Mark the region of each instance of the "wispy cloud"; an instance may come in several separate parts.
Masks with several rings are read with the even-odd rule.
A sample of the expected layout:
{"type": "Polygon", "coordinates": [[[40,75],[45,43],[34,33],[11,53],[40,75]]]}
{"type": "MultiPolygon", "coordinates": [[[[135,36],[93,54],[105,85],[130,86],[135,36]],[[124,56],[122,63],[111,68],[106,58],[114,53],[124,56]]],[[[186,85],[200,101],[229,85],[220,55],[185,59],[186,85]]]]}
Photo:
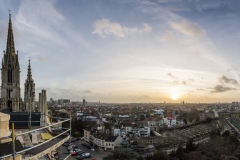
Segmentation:
{"type": "Polygon", "coordinates": [[[177,77],[175,76],[171,73],[167,73],[168,76],[175,80],[177,80],[177,77]]]}
{"type": "Polygon", "coordinates": [[[83,92],[88,94],[93,93],[89,90],[87,90],[83,91],[83,92]]]}
{"type": "Polygon", "coordinates": [[[217,85],[211,89],[214,89],[210,92],[213,93],[217,93],[229,91],[234,90],[236,90],[236,88],[226,87],[221,85],[217,85]]]}
{"type": "Polygon", "coordinates": [[[204,36],[206,32],[196,23],[185,20],[180,20],[182,21],[170,21],[169,23],[172,28],[178,31],[187,36],[194,38],[199,38],[204,36]]]}
{"type": "Polygon", "coordinates": [[[111,22],[110,20],[106,19],[102,19],[100,20],[96,20],[93,25],[94,29],[95,30],[91,33],[94,34],[98,34],[103,38],[104,38],[108,35],[114,35],[118,37],[125,37],[126,35],[137,34],[146,32],[150,32],[151,30],[151,26],[150,26],[146,23],[143,24],[143,28],[141,29],[134,27],[136,28],[130,28],[123,26],[120,24],[116,22],[111,22]]]}
{"type": "Polygon", "coordinates": [[[220,82],[229,84],[238,85],[238,84],[237,80],[228,78],[226,76],[222,75],[223,76],[219,77],[219,80],[220,82]]]}

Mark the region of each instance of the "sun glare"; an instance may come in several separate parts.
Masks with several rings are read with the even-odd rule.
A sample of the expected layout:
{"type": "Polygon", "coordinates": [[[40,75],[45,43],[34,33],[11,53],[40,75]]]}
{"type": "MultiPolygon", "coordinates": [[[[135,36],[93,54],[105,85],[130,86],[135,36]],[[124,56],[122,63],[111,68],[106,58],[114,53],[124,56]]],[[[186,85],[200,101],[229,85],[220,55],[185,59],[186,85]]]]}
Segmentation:
{"type": "Polygon", "coordinates": [[[177,100],[179,98],[179,94],[177,92],[173,92],[171,95],[172,100],[177,100]]]}

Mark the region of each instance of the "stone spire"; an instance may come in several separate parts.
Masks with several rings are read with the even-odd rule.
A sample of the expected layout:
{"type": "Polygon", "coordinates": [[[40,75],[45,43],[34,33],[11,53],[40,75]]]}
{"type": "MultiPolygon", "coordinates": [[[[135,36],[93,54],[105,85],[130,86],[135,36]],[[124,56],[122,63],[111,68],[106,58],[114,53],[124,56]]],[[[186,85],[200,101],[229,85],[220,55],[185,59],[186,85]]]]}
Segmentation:
{"type": "Polygon", "coordinates": [[[15,51],[15,47],[14,40],[12,23],[10,9],[9,11],[9,20],[8,27],[6,51],[4,51],[2,63],[1,74],[2,83],[1,84],[1,91],[0,108],[5,109],[10,109],[10,111],[17,112],[21,112],[22,110],[21,87],[20,89],[20,68],[18,60],[18,51],[16,55],[15,51]]]}
{"type": "Polygon", "coordinates": [[[35,98],[35,84],[33,78],[32,80],[31,66],[30,62],[30,58],[29,59],[28,71],[27,76],[25,83],[24,99],[25,103],[25,111],[30,111],[30,106],[31,108],[31,112],[35,112],[36,111],[35,98]]]}
{"type": "Polygon", "coordinates": [[[13,31],[11,19],[11,15],[10,11],[12,10],[9,10],[9,19],[8,30],[7,43],[6,50],[6,54],[9,55],[15,54],[15,50],[14,41],[13,31]]]}
{"type": "Polygon", "coordinates": [[[27,80],[30,81],[32,80],[31,65],[30,64],[30,57],[29,59],[28,72],[27,76],[27,80]]]}

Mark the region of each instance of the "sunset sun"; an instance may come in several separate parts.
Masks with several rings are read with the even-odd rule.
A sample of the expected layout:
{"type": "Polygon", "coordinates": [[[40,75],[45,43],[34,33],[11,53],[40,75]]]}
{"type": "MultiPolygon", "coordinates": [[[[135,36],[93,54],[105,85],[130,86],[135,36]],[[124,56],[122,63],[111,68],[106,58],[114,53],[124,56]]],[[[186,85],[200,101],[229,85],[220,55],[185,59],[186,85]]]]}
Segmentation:
{"type": "Polygon", "coordinates": [[[177,92],[173,92],[171,95],[172,100],[177,100],[179,98],[179,94],[177,92]]]}

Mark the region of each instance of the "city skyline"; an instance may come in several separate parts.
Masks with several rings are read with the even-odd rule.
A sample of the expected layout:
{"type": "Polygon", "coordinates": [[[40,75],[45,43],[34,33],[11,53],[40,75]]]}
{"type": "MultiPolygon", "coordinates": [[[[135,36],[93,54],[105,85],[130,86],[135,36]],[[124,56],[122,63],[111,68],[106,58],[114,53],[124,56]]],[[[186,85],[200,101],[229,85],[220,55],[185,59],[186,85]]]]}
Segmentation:
{"type": "Polygon", "coordinates": [[[84,98],[88,101],[115,102],[187,102],[225,102],[238,101],[239,89],[239,57],[240,24],[238,20],[240,17],[239,2],[232,0],[225,1],[221,0],[210,1],[204,0],[193,0],[183,1],[179,0],[139,1],[131,0],[125,1],[121,0],[95,1],[65,1],[61,0],[51,1],[46,0],[38,1],[25,0],[21,1],[6,1],[0,0],[0,50],[6,50],[7,32],[9,12],[6,8],[11,8],[12,20],[15,44],[15,49],[19,51],[19,59],[21,71],[21,95],[23,99],[24,83],[27,76],[28,58],[31,58],[32,75],[36,85],[36,93],[39,93],[42,89],[46,89],[48,99],[68,98],[72,100],[80,100],[84,98]]]}

